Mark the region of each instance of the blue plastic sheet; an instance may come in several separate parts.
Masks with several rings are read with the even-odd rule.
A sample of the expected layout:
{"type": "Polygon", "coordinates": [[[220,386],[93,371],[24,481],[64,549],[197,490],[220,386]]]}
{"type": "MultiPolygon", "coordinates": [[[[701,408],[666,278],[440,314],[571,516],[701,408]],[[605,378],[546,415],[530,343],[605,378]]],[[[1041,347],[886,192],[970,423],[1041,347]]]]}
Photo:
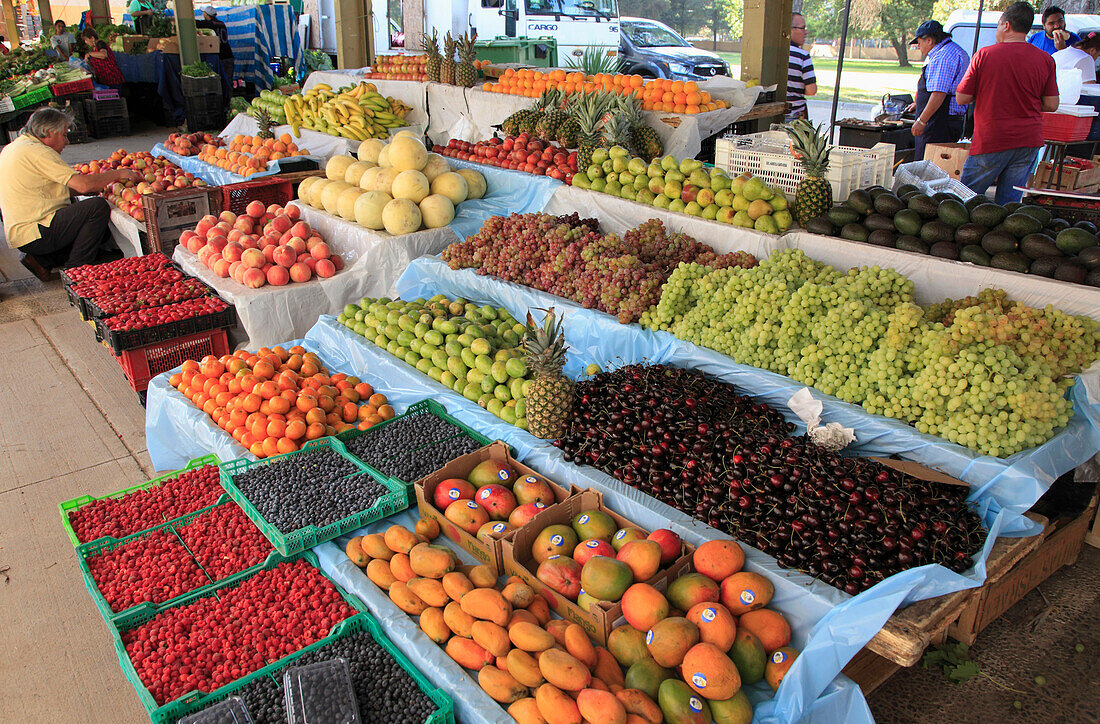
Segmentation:
{"type": "MultiPolygon", "coordinates": [[[[823,403],[822,423],[837,422],[854,429],[857,440],[847,449],[864,456],[887,456],[895,454],[942,471],[971,484],[972,496],[988,526],[1004,510],[1004,534],[1035,534],[1039,528],[1023,515],[1060,475],[1089,460],[1100,448],[1100,404],[1089,404],[1083,384],[1079,379],[1070,391],[1075,413],[1068,426],[1042,445],[1002,459],[978,454],[964,447],[918,431],[902,421],[869,414],[863,408],[815,391],[813,395],[823,403]]],[[[571,350],[567,373],[575,373],[590,361],[603,365],[646,361],[696,368],[737,386],[746,394],[767,403],[786,414],[801,432],[805,427],[786,407],[791,396],[805,386],[784,376],[737,363],[725,355],[678,339],[666,332],[653,332],[636,325],[621,325],[611,315],[587,309],[562,298],[468,270],[453,271],[438,258],[420,258],[411,264],[396,287],[402,298],[426,297],[439,293],[505,306],[516,317],[533,308],[556,307],[564,311],[566,338],[571,350]]]]}
{"type": "Polygon", "coordinates": [[[489,216],[527,213],[541,211],[557,189],[562,185],[560,181],[547,177],[508,170],[448,157],[447,161],[454,168],[463,168],[476,170],[486,177],[488,191],[484,198],[465,202],[456,207],[456,216],[449,226],[462,238],[476,234],[489,216]]]}

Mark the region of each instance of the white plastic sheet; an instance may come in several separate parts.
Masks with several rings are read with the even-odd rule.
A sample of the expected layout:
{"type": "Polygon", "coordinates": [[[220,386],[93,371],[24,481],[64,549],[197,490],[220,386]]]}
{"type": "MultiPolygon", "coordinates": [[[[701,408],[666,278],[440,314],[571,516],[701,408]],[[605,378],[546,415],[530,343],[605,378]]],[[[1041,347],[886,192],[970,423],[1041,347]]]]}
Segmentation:
{"type": "Polygon", "coordinates": [[[142,247],[140,236],[145,230],[145,225],[139,222],[112,204],[108,224],[112,237],[126,257],[140,256],[145,253],[142,247]]]}
{"type": "MultiPolygon", "coordinates": [[[[286,133],[291,134],[294,142],[300,149],[303,149],[325,162],[334,155],[354,155],[359,145],[359,141],[332,136],[307,129],[300,129],[298,137],[293,137],[292,128],[288,125],[280,125],[272,129],[276,136],[286,133]]],[[[258,121],[243,112],[235,116],[219,134],[222,138],[230,140],[236,135],[256,135],[259,130],[258,121]]]]}

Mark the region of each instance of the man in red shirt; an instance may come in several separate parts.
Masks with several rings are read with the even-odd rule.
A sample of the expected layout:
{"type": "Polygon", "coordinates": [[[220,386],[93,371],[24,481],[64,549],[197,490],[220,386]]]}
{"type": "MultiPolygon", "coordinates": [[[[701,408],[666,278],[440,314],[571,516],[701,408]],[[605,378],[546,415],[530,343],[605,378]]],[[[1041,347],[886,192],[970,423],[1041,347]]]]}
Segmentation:
{"type": "Polygon", "coordinates": [[[1020,200],[1022,194],[1013,187],[1025,185],[1033,169],[1038,151],[1043,145],[1041,112],[1056,111],[1059,103],[1055,66],[1052,56],[1025,42],[1035,16],[1032,6],[1025,2],[1015,2],[1004,11],[997,26],[995,45],[980,49],[974,56],[956,92],[956,101],[961,104],[975,103],[975,129],[969,154],[963,168],[961,182],[977,193],[983,195],[990,185],[996,184],[996,202],[1002,204],[1020,200]]]}

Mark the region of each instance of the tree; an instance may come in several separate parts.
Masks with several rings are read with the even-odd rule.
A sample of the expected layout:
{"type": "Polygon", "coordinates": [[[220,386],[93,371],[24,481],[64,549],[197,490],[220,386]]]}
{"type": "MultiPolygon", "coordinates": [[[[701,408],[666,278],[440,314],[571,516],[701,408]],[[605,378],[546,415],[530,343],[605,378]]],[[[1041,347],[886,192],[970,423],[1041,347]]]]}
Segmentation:
{"type": "Polygon", "coordinates": [[[855,22],[867,29],[877,26],[878,30],[888,41],[894,49],[901,67],[909,67],[908,54],[908,43],[919,24],[932,16],[934,0],[852,0],[852,15],[855,22]]]}

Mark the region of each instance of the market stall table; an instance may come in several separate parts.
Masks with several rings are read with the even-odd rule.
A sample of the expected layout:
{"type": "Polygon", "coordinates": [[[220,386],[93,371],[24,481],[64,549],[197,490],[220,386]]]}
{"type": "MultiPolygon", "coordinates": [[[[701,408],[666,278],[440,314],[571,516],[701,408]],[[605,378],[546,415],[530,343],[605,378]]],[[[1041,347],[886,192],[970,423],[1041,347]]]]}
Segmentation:
{"type": "Polygon", "coordinates": [[[139,256],[144,255],[148,249],[148,244],[145,225],[111,204],[109,227],[113,239],[126,257],[139,256]]]}

